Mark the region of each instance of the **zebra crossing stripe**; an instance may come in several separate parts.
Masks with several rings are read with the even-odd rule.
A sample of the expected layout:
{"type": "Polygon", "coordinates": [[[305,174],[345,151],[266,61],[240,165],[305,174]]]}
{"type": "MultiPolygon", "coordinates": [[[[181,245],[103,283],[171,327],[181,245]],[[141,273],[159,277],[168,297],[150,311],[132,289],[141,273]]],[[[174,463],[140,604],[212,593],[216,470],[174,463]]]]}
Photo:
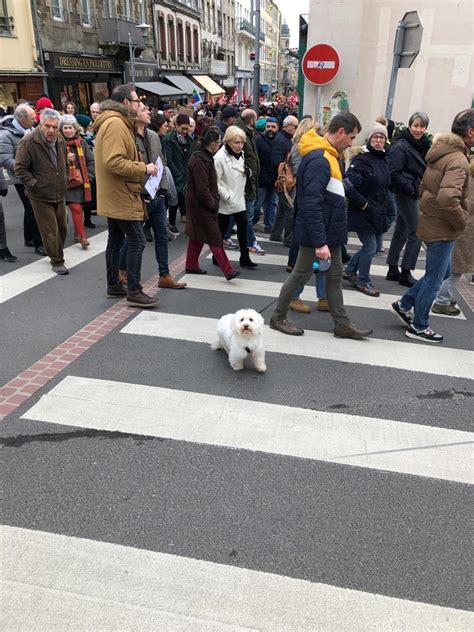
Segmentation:
{"type": "MultiPolygon", "coordinates": [[[[288,262],[288,255],[265,254],[264,256],[252,257],[258,264],[279,266],[285,268],[288,262]]],[[[387,273],[387,265],[377,265],[373,264],[370,269],[371,276],[381,276],[385,277],[387,273]]],[[[240,252],[237,250],[226,250],[226,253],[230,261],[239,261],[240,257],[240,252]]],[[[417,279],[421,278],[424,274],[424,270],[417,269],[412,271],[412,275],[417,279]]],[[[211,253],[206,258],[211,259],[212,255],[211,253]]]]}
{"type": "MultiPolygon", "coordinates": [[[[68,376],[37,402],[22,418],[49,423],[100,430],[112,431],[157,437],[329,462],[465,483],[474,483],[472,464],[474,433],[354,415],[297,408],[268,403],[158,387],[72,376],[68,376]]],[[[211,356],[217,352],[209,352],[209,362],[215,361],[211,356]]]]}
{"type": "Polygon", "coordinates": [[[266,632],[306,630],[337,630],[341,632],[360,630],[429,630],[457,632],[473,629],[473,614],[465,611],[380,595],[212,562],[92,540],[7,526],[2,528],[3,557],[2,620],[4,630],[38,630],[61,631],[78,627],[82,630],[172,630],[176,632],[249,632],[254,629],[266,632]]]}
{"type": "MultiPolygon", "coordinates": [[[[349,362],[351,358],[358,358],[356,364],[379,366],[424,373],[470,379],[474,378],[474,352],[441,346],[436,347],[374,338],[362,340],[339,339],[328,333],[310,330],[306,330],[304,336],[288,336],[267,328],[264,333],[266,350],[271,352],[345,362],[349,362]]],[[[205,343],[212,343],[216,338],[217,319],[158,312],[142,312],[120,331],[129,334],[151,336],[205,343]]]]}
{"type": "MultiPolygon", "coordinates": [[[[0,304],[5,302],[37,286],[46,281],[57,277],[56,273],[52,271],[49,258],[45,257],[32,263],[0,276],[0,304]]],[[[90,246],[88,249],[84,250],[77,244],[70,246],[64,250],[65,264],[68,268],[73,268],[82,263],[104,252],[106,247],[108,232],[104,231],[96,235],[89,238],[90,246]]]]}
{"type": "MultiPolygon", "coordinates": [[[[250,280],[241,278],[231,284],[223,281],[223,277],[208,275],[186,275],[182,280],[188,282],[190,289],[226,292],[237,294],[243,294],[255,296],[266,296],[274,298],[278,297],[282,286],[281,282],[250,280]]],[[[389,310],[392,303],[399,299],[400,295],[382,294],[378,297],[370,297],[354,290],[347,290],[343,288],[344,300],[344,305],[353,307],[389,310]]],[[[317,301],[313,280],[313,288],[310,280],[300,296],[303,301],[317,301]]],[[[449,316],[450,320],[467,320],[462,312],[457,316],[449,316]]],[[[443,315],[432,313],[429,317],[443,317],[443,315]]]]}

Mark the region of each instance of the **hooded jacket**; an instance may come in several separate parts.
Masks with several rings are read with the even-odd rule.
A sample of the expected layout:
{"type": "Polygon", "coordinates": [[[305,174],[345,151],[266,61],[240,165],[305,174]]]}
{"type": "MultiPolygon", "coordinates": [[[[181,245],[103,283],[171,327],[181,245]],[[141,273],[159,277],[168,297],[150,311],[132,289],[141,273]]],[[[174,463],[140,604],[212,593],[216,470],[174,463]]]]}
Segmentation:
{"type": "Polygon", "coordinates": [[[419,196],[419,186],[425,170],[425,161],[424,156],[429,146],[428,141],[417,142],[412,136],[409,130],[405,129],[397,136],[392,141],[390,152],[388,154],[390,168],[391,182],[391,190],[395,193],[403,194],[417,200],[419,196]],[[421,154],[415,146],[423,146],[423,150],[421,154]]]}
{"type": "Polygon", "coordinates": [[[66,143],[59,133],[55,145],[58,163],[54,164],[47,144],[41,132],[41,128],[37,127],[33,132],[25,135],[17,149],[14,172],[16,176],[26,188],[26,193],[30,199],[46,202],[58,203],[64,199],[67,186],[66,155],[67,155],[66,143]]]}
{"type": "Polygon", "coordinates": [[[13,124],[13,116],[7,116],[2,119],[0,127],[0,168],[5,168],[9,175],[12,184],[17,184],[21,182],[14,174],[15,159],[18,147],[23,137],[30,131],[25,129],[23,134],[13,124]]]}
{"type": "Polygon", "coordinates": [[[426,156],[427,167],[422,181],[420,213],[417,235],[427,243],[433,242],[454,240],[462,234],[466,227],[469,214],[469,170],[468,149],[463,141],[458,135],[450,133],[442,133],[435,136],[432,146],[426,156]]]}
{"type": "Polygon", "coordinates": [[[345,197],[341,171],[338,160],[339,154],[327,139],[318,135],[313,129],[302,136],[298,148],[302,158],[298,171],[296,188],[297,212],[295,221],[294,238],[296,244],[314,248],[323,246],[336,247],[347,242],[347,224],[345,206],[345,197]]]}
{"type": "Polygon", "coordinates": [[[253,200],[257,198],[258,192],[258,187],[260,168],[260,163],[255,140],[255,130],[247,125],[240,117],[235,125],[246,134],[246,140],[243,151],[244,151],[245,164],[251,171],[251,175],[247,179],[245,194],[246,198],[253,200]]]}
{"type": "Polygon", "coordinates": [[[126,220],[144,220],[144,208],[141,196],[141,192],[146,171],[146,164],[142,161],[136,142],[136,121],[130,117],[127,108],[120,103],[112,100],[105,100],[100,107],[102,111],[94,123],[94,129],[96,133],[94,157],[95,161],[97,193],[97,214],[115,219],[126,220]]]}

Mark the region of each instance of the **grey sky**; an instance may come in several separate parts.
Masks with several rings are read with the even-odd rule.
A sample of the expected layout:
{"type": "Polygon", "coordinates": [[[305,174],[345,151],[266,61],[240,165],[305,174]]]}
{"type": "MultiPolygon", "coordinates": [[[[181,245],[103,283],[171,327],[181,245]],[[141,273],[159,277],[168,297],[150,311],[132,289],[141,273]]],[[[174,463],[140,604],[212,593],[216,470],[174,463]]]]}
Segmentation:
{"type": "Polygon", "coordinates": [[[300,14],[309,13],[309,0],[274,0],[282,14],[282,19],[288,23],[290,30],[290,46],[294,48],[298,47],[299,17],[300,14]]]}

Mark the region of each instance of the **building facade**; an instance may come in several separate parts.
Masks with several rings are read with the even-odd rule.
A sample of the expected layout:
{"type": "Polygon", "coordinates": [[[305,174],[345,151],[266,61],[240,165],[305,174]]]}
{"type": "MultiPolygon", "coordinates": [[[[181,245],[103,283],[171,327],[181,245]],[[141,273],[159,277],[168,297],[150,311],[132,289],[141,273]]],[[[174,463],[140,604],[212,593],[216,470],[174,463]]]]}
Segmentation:
{"type": "MultiPolygon", "coordinates": [[[[349,107],[361,120],[365,132],[376,116],[385,111],[393,54],[393,45],[397,25],[405,13],[417,8],[423,24],[423,37],[420,52],[410,69],[399,69],[393,108],[392,119],[406,123],[412,112],[422,109],[430,118],[430,132],[449,130],[454,114],[471,106],[473,97],[473,64],[474,42],[472,32],[474,20],[474,3],[470,0],[458,0],[454,2],[440,2],[436,0],[419,0],[415,5],[407,0],[326,0],[325,4],[317,0],[311,0],[308,36],[308,48],[317,42],[328,42],[339,51],[341,66],[334,82],[322,87],[322,106],[328,105],[332,94],[337,91],[347,91],[349,100],[349,107]]],[[[316,87],[305,82],[304,99],[304,113],[313,113],[316,108],[316,87]]]]}
{"type": "Polygon", "coordinates": [[[235,83],[235,53],[234,40],[235,18],[235,0],[202,0],[202,21],[201,25],[202,41],[202,70],[214,80],[221,83],[225,87],[233,87],[235,83]]]}
{"type": "Polygon", "coordinates": [[[250,58],[255,56],[255,42],[256,30],[254,24],[253,9],[251,0],[237,0],[236,6],[235,23],[235,77],[239,100],[248,99],[253,94],[253,67],[254,61],[250,58]]]}
{"type": "Polygon", "coordinates": [[[285,22],[281,25],[280,38],[280,55],[279,78],[279,88],[282,94],[287,95],[293,92],[297,88],[299,64],[298,53],[297,49],[290,49],[290,30],[287,23],[285,22]]]}
{"type": "Polygon", "coordinates": [[[45,88],[43,78],[45,74],[44,69],[41,65],[35,41],[34,26],[30,2],[18,2],[14,0],[0,0],[0,106],[4,111],[11,109],[18,99],[35,100],[43,93],[45,88]]]}
{"type": "Polygon", "coordinates": [[[273,93],[278,92],[279,88],[278,82],[280,59],[280,34],[282,21],[281,18],[281,13],[276,3],[271,0],[260,0],[261,22],[261,31],[264,37],[261,48],[260,61],[261,70],[260,75],[261,90],[265,94],[267,99],[270,100],[273,93]]]}

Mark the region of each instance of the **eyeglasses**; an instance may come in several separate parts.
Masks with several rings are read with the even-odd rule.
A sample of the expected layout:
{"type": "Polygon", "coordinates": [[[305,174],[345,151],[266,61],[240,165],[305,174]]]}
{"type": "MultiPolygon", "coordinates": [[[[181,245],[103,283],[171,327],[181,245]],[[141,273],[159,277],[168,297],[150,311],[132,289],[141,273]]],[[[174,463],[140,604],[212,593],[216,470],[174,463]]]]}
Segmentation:
{"type": "Polygon", "coordinates": [[[128,101],[133,102],[141,103],[143,102],[139,99],[128,99],[128,101]]]}

